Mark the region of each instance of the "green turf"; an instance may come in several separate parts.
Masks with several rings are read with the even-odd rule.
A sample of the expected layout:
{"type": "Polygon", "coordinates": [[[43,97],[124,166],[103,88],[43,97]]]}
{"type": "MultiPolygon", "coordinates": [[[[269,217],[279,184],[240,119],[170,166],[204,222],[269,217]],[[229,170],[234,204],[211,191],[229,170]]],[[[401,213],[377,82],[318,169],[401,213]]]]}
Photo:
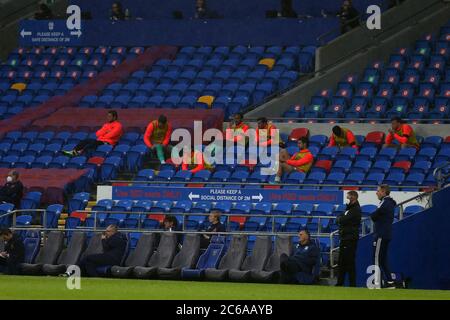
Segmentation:
{"type": "Polygon", "coordinates": [[[68,290],[66,286],[66,278],[46,277],[0,276],[0,299],[159,299],[163,300],[172,299],[190,300],[195,299],[217,299],[221,300],[234,299],[259,299],[266,300],[279,299],[283,300],[294,299],[441,299],[450,300],[450,291],[410,290],[376,290],[319,286],[282,285],[270,284],[230,283],[195,282],[151,280],[92,279],[92,278],[81,279],[81,290],[68,290]]]}

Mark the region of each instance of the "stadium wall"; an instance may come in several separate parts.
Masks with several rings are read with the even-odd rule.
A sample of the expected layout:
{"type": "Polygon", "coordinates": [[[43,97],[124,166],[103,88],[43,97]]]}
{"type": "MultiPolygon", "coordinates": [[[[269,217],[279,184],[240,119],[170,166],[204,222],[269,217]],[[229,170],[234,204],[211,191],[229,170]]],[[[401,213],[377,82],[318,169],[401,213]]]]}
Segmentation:
{"type": "MultiPolygon", "coordinates": [[[[402,273],[405,278],[410,278],[409,287],[413,289],[433,289],[450,290],[450,284],[450,213],[450,187],[447,188],[433,195],[433,207],[420,213],[411,216],[393,225],[393,239],[390,244],[389,261],[391,272],[402,273]]],[[[373,264],[373,238],[371,234],[359,240],[357,254],[357,282],[360,287],[366,287],[366,281],[370,274],[366,273],[367,267],[373,264]]]]}
{"type": "MultiPolygon", "coordinates": [[[[0,8],[0,60],[6,59],[9,53],[18,46],[19,34],[19,28],[18,19],[24,19],[32,16],[37,10],[37,4],[42,1],[36,0],[14,0],[9,2],[0,8]]],[[[68,0],[56,0],[54,4],[51,7],[54,14],[58,16],[64,16],[68,4],[68,0]]]]}
{"type": "Polygon", "coordinates": [[[318,48],[316,58],[316,70],[323,70],[328,67],[343,59],[345,55],[350,56],[352,53],[371,46],[376,41],[380,41],[408,27],[409,25],[414,24],[419,16],[423,17],[437,10],[438,8],[443,6],[441,0],[409,0],[401,5],[393,8],[382,14],[382,30],[377,30],[369,31],[365,25],[355,29],[328,43],[323,46],[318,48]]]}
{"type": "MultiPolygon", "coordinates": [[[[174,11],[181,13],[184,19],[192,19],[195,15],[195,0],[167,0],[163,1],[159,0],[121,0],[123,7],[129,9],[132,18],[153,19],[174,19],[174,11]]],[[[208,9],[216,13],[218,17],[238,19],[255,18],[265,18],[267,10],[280,10],[280,0],[207,0],[208,9]]],[[[319,5],[313,1],[293,1],[292,5],[295,11],[300,15],[309,15],[314,17],[321,16],[322,9],[330,13],[334,13],[339,11],[341,5],[341,1],[331,0],[322,0],[319,5]]],[[[71,3],[79,5],[83,11],[90,11],[92,15],[93,19],[108,19],[113,0],[94,1],[90,0],[71,0],[71,3]]],[[[380,5],[383,9],[386,8],[387,0],[353,0],[354,5],[360,12],[372,4],[380,5]]]]}
{"type": "MultiPolygon", "coordinates": [[[[344,62],[319,74],[314,78],[273,99],[261,106],[247,113],[245,117],[252,117],[265,116],[269,118],[279,117],[293,105],[299,104],[308,105],[312,96],[317,92],[325,88],[335,88],[337,83],[341,80],[343,76],[353,73],[360,73],[371,61],[382,60],[387,61],[391,53],[397,48],[404,46],[409,46],[422,35],[426,33],[435,32],[448,21],[450,14],[450,3],[445,3],[440,10],[437,10],[432,14],[420,20],[415,24],[402,30],[402,31],[383,41],[364,51],[356,54],[344,62]]],[[[342,51],[341,54],[346,54],[342,51]]]]}

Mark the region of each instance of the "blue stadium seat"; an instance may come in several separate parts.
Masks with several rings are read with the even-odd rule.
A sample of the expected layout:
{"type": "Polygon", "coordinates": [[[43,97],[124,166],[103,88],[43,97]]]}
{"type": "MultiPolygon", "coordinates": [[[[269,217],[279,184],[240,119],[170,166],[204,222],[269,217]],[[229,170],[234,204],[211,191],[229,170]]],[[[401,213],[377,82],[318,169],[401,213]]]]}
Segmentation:
{"type": "Polygon", "coordinates": [[[190,212],[192,207],[192,202],[183,200],[184,201],[177,201],[176,204],[174,204],[171,210],[171,212],[176,213],[181,213],[190,212]]]}
{"type": "Polygon", "coordinates": [[[231,208],[230,213],[233,214],[249,214],[252,207],[252,204],[249,202],[237,202],[235,206],[231,208]]]}
{"type": "Polygon", "coordinates": [[[301,203],[295,207],[292,211],[292,214],[295,215],[311,215],[312,212],[314,208],[314,205],[310,203],[301,203]]]}
{"type": "Polygon", "coordinates": [[[198,261],[195,269],[185,268],[182,269],[181,274],[182,279],[187,280],[202,279],[204,275],[204,270],[208,268],[217,268],[221,258],[225,252],[226,248],[224,243],[219,243],[211,242],[206,250],[200,257],[198,261]]]}
{"type": "Polygon", "coordinates": [[[232,202],[226,201],[220,201],[215,204],[214,209],[215,210],[219,211],[223,213],[230,213],[232,206],[232,202]]]}
{"type": "Polygon", "coordinates": [[[81,192],[76,194],[69,200],[68,205],[68,209],[69,213],[71,213],[78,210],[83,210],[85,209],[87,205],[89,200],[90,194],[86,192],[81,192]]]}
{"type": "Polygon", "coordinates": [[[421,206],[417,205],[413,205],[405,208],[403,213],[405,218],[416,213],[423,211],[425,209],[421,206]]]}

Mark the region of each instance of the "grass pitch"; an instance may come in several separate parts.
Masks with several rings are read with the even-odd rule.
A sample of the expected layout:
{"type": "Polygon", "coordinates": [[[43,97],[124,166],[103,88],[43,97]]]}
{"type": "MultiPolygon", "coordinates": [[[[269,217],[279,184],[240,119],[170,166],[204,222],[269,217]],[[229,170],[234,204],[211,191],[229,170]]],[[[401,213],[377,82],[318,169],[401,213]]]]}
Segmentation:
{"type": "Polygon", "coordinates": [[[386,299],[429,299],[450,300],[450,291],[426,290],[372,290],[361,288],[340,288],[324,286],[309,286],[272,284],[193,282],[156,280],[129,280],[98,278],[81,278],[81,290],[69,290],[66,286],[67,278],[49,277],[0,276],[0,299],[51,299],[62,300],[85,299],[105,299],[110,300],[123,299],[186,300],[264,300],[347,299],[367,299],[371,300],[386,299]]]}

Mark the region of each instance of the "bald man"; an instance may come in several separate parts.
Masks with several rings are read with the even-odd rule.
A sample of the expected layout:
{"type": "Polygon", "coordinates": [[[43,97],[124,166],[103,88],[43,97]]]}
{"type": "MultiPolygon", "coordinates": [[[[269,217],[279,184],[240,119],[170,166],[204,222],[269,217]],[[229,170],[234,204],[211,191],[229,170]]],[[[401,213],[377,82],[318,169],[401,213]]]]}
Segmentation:
{"type": "Polygon", "coordinates": [[[108,265],[120,265],[123,256],[126,248],[127,242],[126,238],[123,234],[119,232],[116,225],[109,225],[106,229],[102,236],[103,253],[99,254],[94,254],[86,256],[80,263],[81,271],[82,269],[83,274],[87,275],[91,277],[97,277],[98,275],[96,269],[98,267],[108,265]]]}

